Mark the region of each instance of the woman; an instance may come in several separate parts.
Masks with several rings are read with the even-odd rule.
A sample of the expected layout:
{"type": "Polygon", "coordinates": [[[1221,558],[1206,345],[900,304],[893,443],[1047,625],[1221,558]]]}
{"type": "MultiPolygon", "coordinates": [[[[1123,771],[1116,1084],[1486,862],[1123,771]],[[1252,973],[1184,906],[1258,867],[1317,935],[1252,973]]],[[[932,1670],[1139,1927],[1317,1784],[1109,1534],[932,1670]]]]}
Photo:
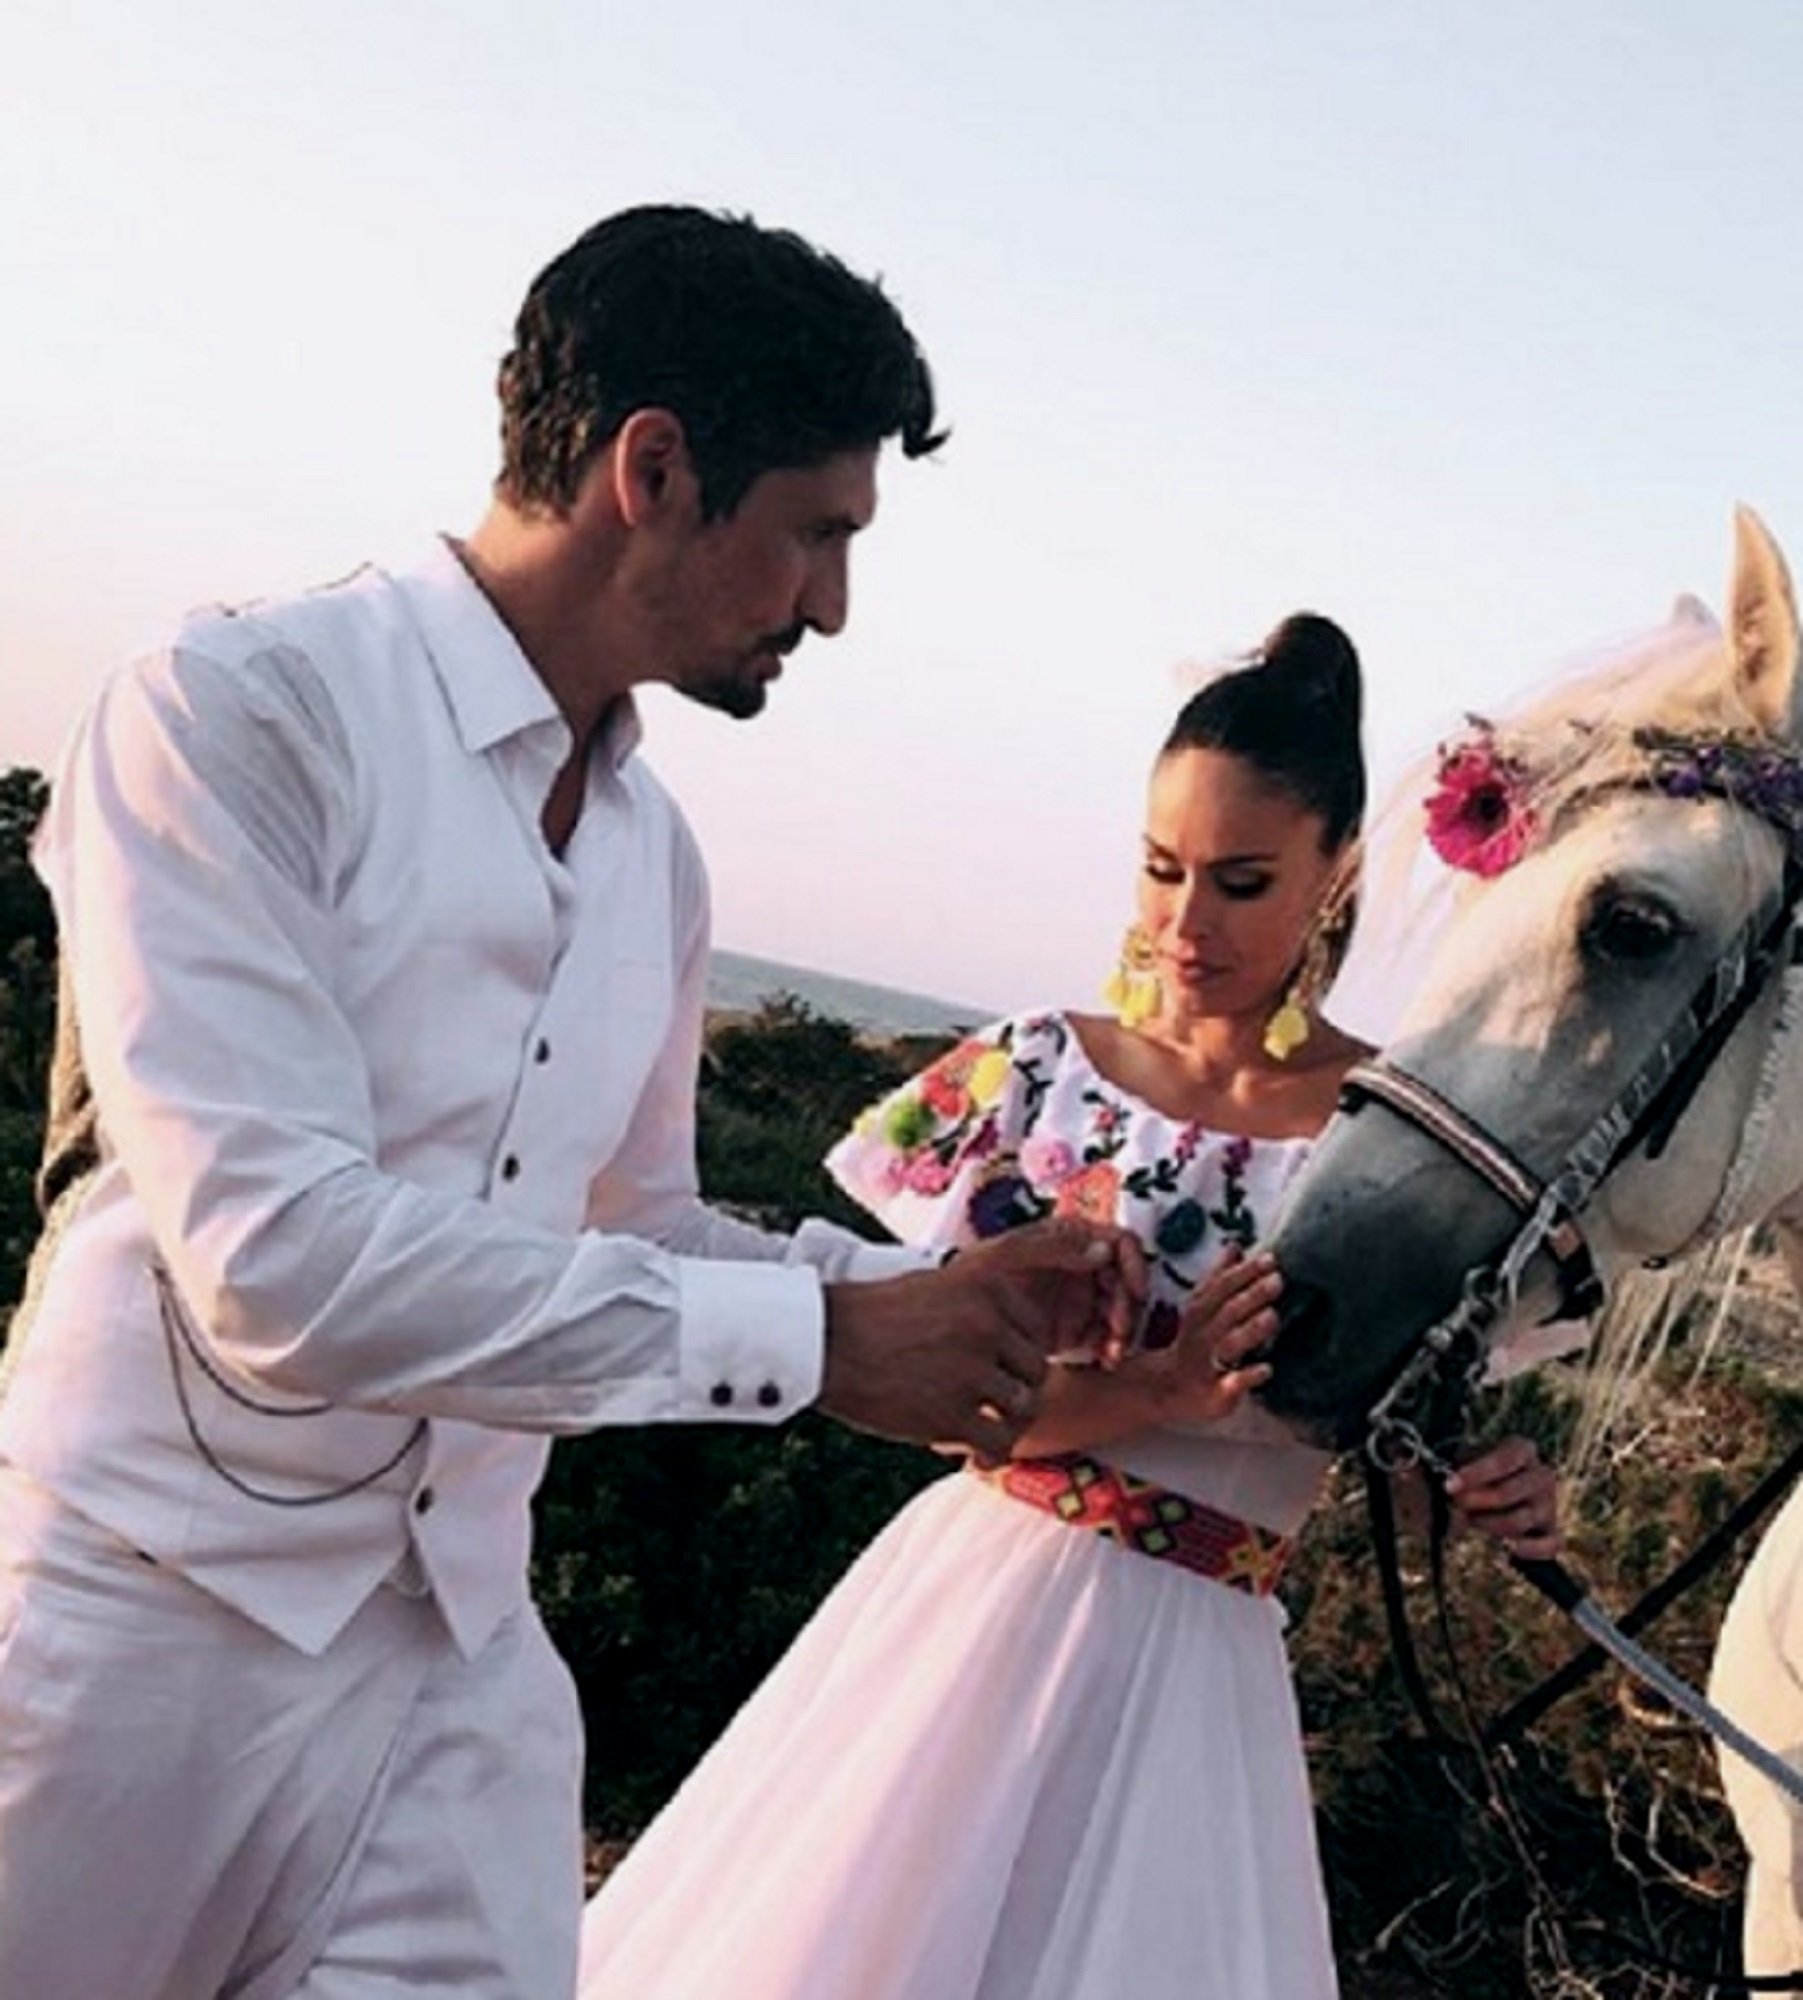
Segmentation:
{"type": "MultiPolygon", "coordinates": [[[[1055,1368],[1040,1417],[1009,1465],[942,1480],[911,1502],[861,1559],[594,1902],[585,1927],[583,2000],[1327,2000],[1335,1986],[1307,1784],[1273,1585],[1327,1465],[1243,1401],[1263,1376],[1280,1276],[1250,1250],[1362,1048],[1318,1012],[1350,929],[1352,854],[1364,801],[1357,655],[1330,621],[1299,614],[1248,665],[1205,686],[1182,710],[1152,772],[1136,924],[1111,992],[1119,1018],[1051,1013],[1004,1020],[952,1052],[863,1118],[828,1161],[842,1183],[905,1240],[955,1247],[1057,1211],[1122,1222],[1145,1244],[1151,1283],[1139,1338],[1109,1365],[1055,1368]]],[[[1522,1554],[1554,1549],[1551,1475],[1514,1441],[1463,1469],[1454,1504],[1522,1554]]]]}

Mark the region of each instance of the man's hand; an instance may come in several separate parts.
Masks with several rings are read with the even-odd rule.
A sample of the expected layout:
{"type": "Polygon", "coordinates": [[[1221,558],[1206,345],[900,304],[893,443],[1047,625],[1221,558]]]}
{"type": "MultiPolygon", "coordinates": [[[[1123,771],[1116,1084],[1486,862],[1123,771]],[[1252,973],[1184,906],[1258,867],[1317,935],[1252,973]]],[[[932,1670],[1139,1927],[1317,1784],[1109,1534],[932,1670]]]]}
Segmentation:
{"type": "Polygon", "coordinates": [[[1063,1218],[1020,1229],[963,1251],[941,1271],[828,1288],[825,1369],[819,1406],[842,1422],[880,1435],[912,1442],[968,1448],[986,1461],[1000,1461],[1037,1411],[1050,1353],[1107,1350],[1121,1343],[1146,1289],[1143,1253],[1127,1234],[1063,1218]]]}

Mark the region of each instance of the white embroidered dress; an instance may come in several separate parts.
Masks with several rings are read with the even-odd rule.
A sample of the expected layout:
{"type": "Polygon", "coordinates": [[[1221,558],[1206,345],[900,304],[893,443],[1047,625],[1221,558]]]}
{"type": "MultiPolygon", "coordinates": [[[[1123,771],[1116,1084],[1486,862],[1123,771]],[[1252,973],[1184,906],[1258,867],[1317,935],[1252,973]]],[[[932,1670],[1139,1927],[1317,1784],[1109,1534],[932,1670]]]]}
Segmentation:
{"type": "MultiPolygon", "coordinates": [[[[1278,1606],[1064,1522],[957,1473],[913,1499],[862,1556],[594,1901],[585,1920],[581,2000],[1331,2000],[1335,1986],[1310,1803],[1278,1606]]],[[[1064,1018],[1052,1013],[997,1023],[933,1066],[864,1118],[828,1161],[841,1183],[909,1243],[959,1245],[1055,1210],[1116,1218],[1142,1236],[1153,1264],[1145,1339],[1169,1338],[1177,1302],[1231,1242],[1252,1242],[1303,1158],[1302,1141],[1250,1141],[1167,1118],[1101,1079],[1064,1018]]],[[[1091,1455],[1282,1535],[1300,1527],[1327,1462],[1246,1410],[1225,1424],[1145,1431],[1091,1455]]]]}

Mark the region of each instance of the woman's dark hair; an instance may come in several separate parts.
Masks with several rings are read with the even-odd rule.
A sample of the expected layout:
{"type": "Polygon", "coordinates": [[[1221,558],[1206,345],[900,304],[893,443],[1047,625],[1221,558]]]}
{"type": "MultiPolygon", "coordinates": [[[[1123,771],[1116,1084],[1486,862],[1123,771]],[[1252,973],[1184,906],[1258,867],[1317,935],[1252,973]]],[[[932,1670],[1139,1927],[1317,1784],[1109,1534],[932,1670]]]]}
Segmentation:
{"type": "Polygon", "coordinates": [[[1324,822],[1323,849],[1333,852],[1360,828],[1366,803],[1366,778],[1361,743],[1362,686],[1358,654],[1347,636],[1332,620],[1307,611],[1286,617],[1247,664],[1204,685],[1185,703],[1162,746],[1161,757],[1185,749],[1211,749],[1238,756],[1324,822]]]}
{"type": "Polygon", "coordinates": [[[532,281],[499,373],[503,460],[496,491],[513,505],[568,509],[589,465],[635,410],[661,406],[681,419],[706,519],[730,514],[764,471],[818,465],[841,451],[873,447],[896,435],[909,458],[938,446],[931,373],[907,325],[880,287],[790,232],[690,207],[648,206],[624,211],[595,224],[532,281]]]}

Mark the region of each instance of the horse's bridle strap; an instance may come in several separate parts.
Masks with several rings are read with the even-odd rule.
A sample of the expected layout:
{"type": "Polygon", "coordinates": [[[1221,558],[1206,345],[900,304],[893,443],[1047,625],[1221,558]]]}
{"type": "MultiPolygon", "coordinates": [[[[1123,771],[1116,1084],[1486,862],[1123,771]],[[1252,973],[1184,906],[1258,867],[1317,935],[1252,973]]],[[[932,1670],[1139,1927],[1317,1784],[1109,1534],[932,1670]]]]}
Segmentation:
{"type": "Polygon", "coordinates": [[[1339,1109],[1350,1114],[1366,1101],[1376,1101],[1405,1119],[1488,1184],[1535,1227],[1535,1242],[1549,1254],[1559,1277],[1562,1311],[1578,1317],[1595,1310],[1602,1300],[1602,1286],[1590,1249],[1573,1212],[1559,1202],[1546,1202],[1547,1186],[1477,1122],[1423,1080],[1379,1055],[1354,1064],[1342,1081],[1339,1109]]]}
{"type": "Polygon", "coordinates": [[[1339,1109],[1353,1113],[1364,1100],[1376,1100],[1405,1118],[1472,1169],[1520,1213],[1532,1213],[1543,1191],[1543,1184],[1504,1147],[1460,1109],[1425,1082],[1382,1058],[1369,1058],[1354,1065],[1342,1080],[1339,1109]]]}

